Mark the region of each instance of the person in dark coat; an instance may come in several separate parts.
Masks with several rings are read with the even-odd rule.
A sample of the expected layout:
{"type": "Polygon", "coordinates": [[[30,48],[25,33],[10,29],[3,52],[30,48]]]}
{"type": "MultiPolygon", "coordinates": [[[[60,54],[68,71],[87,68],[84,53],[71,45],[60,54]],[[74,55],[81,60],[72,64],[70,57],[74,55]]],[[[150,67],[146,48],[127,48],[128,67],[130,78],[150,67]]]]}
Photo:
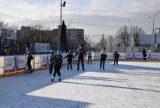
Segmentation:
{"type": "Polygon", "coordinates": [[[53,67],[54,61],[54,52],[52,50],[50,58],[50,60],[49,70],[49,74],[52,74],[53,67]]]}
{"type": "Polygon", "coordinates": [[[142,53],[144,61],[146,61],[146,55],[147,57],[146,51],[143,47],[143,49],[142,53]]]}
{"type": "Polygon", "coordinates": [[[78,55],[77,69],[78,72],[79,68],[79,63],[81,62],[82,67],[83,71],[85,71],[84,64],[84,55],[87,55],[85,50],[82,44],[81,43],[80,48],[78,48],[76,52],[75,57],[78,55]]]}
{"type": "Polygon", "coordinates": [[[28,52],[27,59],[28,72],[32,73],[33,72],[32,68],[31,61],[33,58],[32,53],[30,52],[28,52]]]}
{"type": "Polygon", "coordinates": [[[115,51],[113,57],[114,55],[114,64],[112,65],[115,65],[115,63],[118,67],[118,62],[120,55],[117,51],[115,51]]]}
{"type": "Polygon", "coordinates": [[[51,82],[53,82],[56,76],[57,73],[59,78],[60,79],[58,79],[60,83],[61,79],[61,75],[60,71],[62,64],[63,60],[63,56],[61,55],[61,51],[59,50],[57,50],[57,54],[53,56],[55,57],[53,59],[54,67],[54,71],[52,79],[51,77],[51,82]]]}
{"type": "Polygon", "coordinates": [[[74,57],[71,50],[70,49],[68,53],[64,58],[64,59],[67,58],[67,63],[68,61],[67,66],[67,71],[69,69],[69,65],[71,70],[72,70],[72,58],[74,58],[74,57]]]}
{"type": "Polygon", "coordinates": [[[100,53],[100,68],[101,70],[103,64],[103,70],[105,70],[105,62],[107,58],[106,48],[104,47],[103,47],[100,53]]]}

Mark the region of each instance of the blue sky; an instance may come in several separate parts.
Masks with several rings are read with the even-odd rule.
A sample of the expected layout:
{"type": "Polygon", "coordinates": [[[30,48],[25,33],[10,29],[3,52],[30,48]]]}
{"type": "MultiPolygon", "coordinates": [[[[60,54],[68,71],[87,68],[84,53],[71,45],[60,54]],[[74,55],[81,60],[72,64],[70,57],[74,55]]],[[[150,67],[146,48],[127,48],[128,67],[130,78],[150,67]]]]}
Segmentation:
{"type": "MultiPolygon", "coordinates": [[[[153,22],[149,17],[149,16],[153,17],[156,12],[160,9],[159,4],[160,4],[160,0],[146,0],[133,0],[66,0],[66,7],[63,7],[63,21],[64,19],[68,28],[82,28],[85,30],[85,34],[88,35],[99,35],[104,34],[108,35],[115,34],[118,29],[124,25],[131,26],[138,26],[144,28],[147,33],[151,33],[152,31],[152,22],[153,22]]],[[[60,0],[0,0],[1,4],[0,5],[0,13],[1,15],[0,20],[5,20],[7,23],[12,24],[17,24],[20,26],[23,21],[23,25],[35,24],[29,20],[33,20],[38,23],[38,21],[43,22],[43,25],[47,27],[55,28],[59,25],[60,15],[60,0]],[[26,20],[21,20],[21,19],[25,19],[26,20]],[[10,17],[6,16],[9,15],[10,17]],[[13,17],[18,17],[16,18],[13,17]]],[[[156,15],[155,22],[155,27],[160,27],[160,13],[156,15]]]]}

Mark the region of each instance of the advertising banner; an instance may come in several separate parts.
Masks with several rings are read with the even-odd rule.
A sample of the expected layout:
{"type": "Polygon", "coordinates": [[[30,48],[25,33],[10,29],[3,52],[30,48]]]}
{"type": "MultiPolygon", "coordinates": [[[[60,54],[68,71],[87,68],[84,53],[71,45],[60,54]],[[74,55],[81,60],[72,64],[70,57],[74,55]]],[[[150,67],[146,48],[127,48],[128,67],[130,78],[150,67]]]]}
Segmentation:
{"type": "Polygon", "coordinates": [[[42,55],[41,58],[41,64],[42,68],[46,68],[48,65],[48,55],[42,55]]]}
{"type": "Polygon", "coordinates": [[[158,59],[159,57],[158,53],[150,53],[150,58],[153,59],[158,59]]]}
{"type": "Polygon", "coordinates": [[[126,58],[131,59],[135,58],[134,57],[134,53],[132,52],[128,52],[130,53],[126,53],[126,58]]]}
{"type": "Polygon", "coordinates": [[[4,61],[4,73],[9,73],[14,72],[15,64],[15,56],[5,56],[4,61]]]}
{"type": "Polygon", "coordinates": [[[17,61],[16,65],[17,63],[17,68],[18,70],[16,71],[24,71],[25,69],[26,60],[26,56],[17,56],[17,61]]]}

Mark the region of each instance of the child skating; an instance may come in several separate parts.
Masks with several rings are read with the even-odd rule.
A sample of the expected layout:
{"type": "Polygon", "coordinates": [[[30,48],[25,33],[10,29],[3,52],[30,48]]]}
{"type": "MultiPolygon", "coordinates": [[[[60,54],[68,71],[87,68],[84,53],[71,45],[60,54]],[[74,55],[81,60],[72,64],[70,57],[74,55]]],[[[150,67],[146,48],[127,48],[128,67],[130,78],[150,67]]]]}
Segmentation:
{"type": "Polygon", "coordinates": [[[67,71],[69,68],[69,66],[72,71],[72,58],[74,58],[74,57],[71,50],[70,49],[68,53],[64,58],[64,59],[67,58],[67,71]]]}
{"type": "Polygon", "coordinates": [[[60,70],[62,65],[63,57],[61,54],[61,51],[59,50],[57,50],[57,54],[53,56],[55,57],[53,58],[54,66],[54,71],[53,75],[51,79],[51,82],[53,82],[56,76],[57,73],[59,78],[58,79],[60,83],[61,79],[61,75],[60,70]]]}

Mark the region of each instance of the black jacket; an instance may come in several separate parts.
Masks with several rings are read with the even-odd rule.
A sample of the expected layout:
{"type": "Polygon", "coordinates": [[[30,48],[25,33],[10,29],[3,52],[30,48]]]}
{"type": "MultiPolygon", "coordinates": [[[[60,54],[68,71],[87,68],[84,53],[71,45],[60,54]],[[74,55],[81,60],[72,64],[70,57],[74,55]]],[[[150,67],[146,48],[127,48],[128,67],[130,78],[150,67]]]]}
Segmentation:
{"type": "Polygon", "coordinates": [[[30,63],[33,58],[33,56],[32,55],[28,55],[27,60],[27,64],[30,63]]]}
{"type": "Polygon", "coordinates": [[[74,58],[73,54],[72,53],[68,53],[64,58],[65,60],[65,58],[69,58],[67,60],[69,61],[67,62],[72,62],[72,58],[74,58]]]}
{"type": "Polygon", "coordinates": [[[75,58],[78,54],[78,58],[83,59],[84,59],[84,55],[87,55],[85,49],[83,48],[79,48],[76,53],[75,56],[75,58]]]}
{"type": "Polygon", "coordinates": [[[53,59],[53,60],[54,65],[62,65],[63,60],[63,56],[60,54],[61,55],[56,54],[53,59]]]}

